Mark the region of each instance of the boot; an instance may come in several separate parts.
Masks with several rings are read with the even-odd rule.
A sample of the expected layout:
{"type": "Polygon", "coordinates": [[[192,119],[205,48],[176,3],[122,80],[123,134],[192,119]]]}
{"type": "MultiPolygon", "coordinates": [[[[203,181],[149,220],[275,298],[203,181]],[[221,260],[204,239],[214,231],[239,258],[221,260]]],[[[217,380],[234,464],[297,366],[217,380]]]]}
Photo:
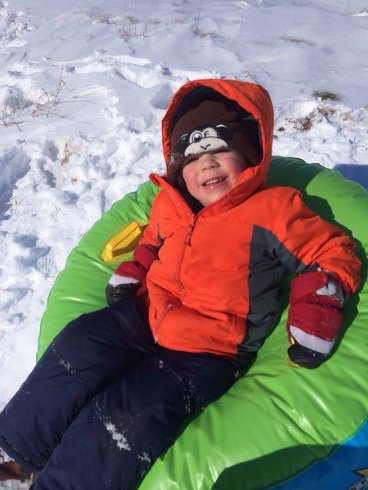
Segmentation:
{"type": "Polygon", "coordinates": [[[24,481],[30,478],[31,474],[27,472],[17,463],[9,458],[7,454],[0,448],[0,481],[15,480],[24,481]]]}
{"type": "Polygon", "coordinates": [[[14,461],[9,462],[0,464],[0,481],[15,480],[24,481],[30,478],[31,474],[24,471],[22,467],[14,461]]]}

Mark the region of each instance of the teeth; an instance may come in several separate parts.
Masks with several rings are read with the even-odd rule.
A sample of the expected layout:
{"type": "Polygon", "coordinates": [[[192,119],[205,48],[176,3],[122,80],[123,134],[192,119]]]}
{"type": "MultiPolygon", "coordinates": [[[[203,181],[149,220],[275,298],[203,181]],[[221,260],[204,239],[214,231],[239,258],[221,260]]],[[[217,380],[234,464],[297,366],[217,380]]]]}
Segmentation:
{"type": "Polygon", "coordinates": [[[208,185],[212,185],[223,181],[225,179],[223,178],[215,178],[217,179],[213,179],[204,183],[203,185],[208,186],[208,185]]]}

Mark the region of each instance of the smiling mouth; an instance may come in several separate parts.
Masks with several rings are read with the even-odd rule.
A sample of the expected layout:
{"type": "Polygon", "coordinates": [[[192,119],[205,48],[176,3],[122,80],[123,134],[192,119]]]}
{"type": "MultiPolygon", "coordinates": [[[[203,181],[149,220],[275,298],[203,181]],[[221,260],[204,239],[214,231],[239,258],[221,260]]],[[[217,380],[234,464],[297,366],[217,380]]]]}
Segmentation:
{"type": "Polygon", "coordinates": [[[223,182],[225,179],[225,177],[218,177],[220,178],[215,178],[205,182],[201,185],[205,186],[209,186],[217,184],[223,182]]]}

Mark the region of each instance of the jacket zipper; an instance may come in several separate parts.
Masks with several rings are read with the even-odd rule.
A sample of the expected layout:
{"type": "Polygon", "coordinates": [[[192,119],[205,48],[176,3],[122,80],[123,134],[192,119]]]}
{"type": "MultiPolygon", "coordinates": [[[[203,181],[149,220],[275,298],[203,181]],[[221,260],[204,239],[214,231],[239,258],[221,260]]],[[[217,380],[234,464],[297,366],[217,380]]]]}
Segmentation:
{"type": "Polygon", "coordinates": [[[184,296],[185,292],[185,290],[180,278],[180,273],[184,255],[186,247],[190,244],[190,242],[192,234],[195,224],[195,219],[193,219],[185,236],[183,244],[180,251],[177,264],[176,275],[176,280],[182,295],[184,296]]]}
{"type": "MultiPolygon", "coordinates": [[[[191,237],[193,229],[195,225],[195,219],[193,219],[185,236],[180,252],[178,259],[176,271],[176,280],[180,290],[181,294],[181,300],[182,304],[185,304],[185,290],[183,285],[180,279],[180,271],[185,251],[186,248],[190,242],[191,237]]],[[[156,324],[154,335],[154,339],[156,343],[158,342],[159,332],[159,328],[167,314],[174,308],[174,304],[168,304],[164,311],[160,316],[156,324]]]]}
{"type": "Polygon", "coordinates": [[[171,310],[175,307],[174,306],[173,304],[168,304],[164,311],[160,316],[156,324],[155,330],[153,335],[155,343],[159,342],[158,341],[158,333],[160,326],[162,322],[165,317],[169,312],[171,310]]]}

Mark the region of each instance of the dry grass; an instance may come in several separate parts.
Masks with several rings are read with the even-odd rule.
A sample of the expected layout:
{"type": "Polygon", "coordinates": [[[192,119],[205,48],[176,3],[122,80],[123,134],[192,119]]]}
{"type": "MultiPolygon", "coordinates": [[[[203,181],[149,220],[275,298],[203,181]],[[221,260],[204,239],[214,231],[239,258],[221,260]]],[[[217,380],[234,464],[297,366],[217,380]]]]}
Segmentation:
{"type": "Polygon", "coordinates": [[[16,97],[12,97],[11,101],[4,102],[0,107],[0,126],[9,127],[15,125],[20,129],[20,125],[32,118],[43,116],[49,117],[50,115],[54,115],[65,118],[65,116],[58,115],[55,109],[60,102],[61,95],[64,89],[70,91],[63,78],[64,67],[61,67],[59,76],[55,90],[51,92],[46,91],[33,100],[23,99],[23,94],[19,93],[16,97]]]}
{"type": "Polygon", "coordinates": [[[80,145],[72,145],[66,142],[65,143],[63,149],[60,156],[59,161],[61,165],[65,165],[69,163],[70,162],[70,158],[74,155],[79,155],[82,151],[82,149],[80,145]]]}
{"type": "Polygon", "coordinates": [[[135,37],[148,37],[149,33],[149,24],[147,23],[141,26],[134,24],[135,25],[124,24],[119,26],[117,30],[117,36],[122,39],[127,40],[128,40],[135,37]]]}
{"type": "MultiPolygon", "coordinates": [[[[324,119],[328,119],[332,117],[336,113],[336,109],[331,107],[318,107],[305,116],[297,118],[287,118],[286,122],[293,127],[293,129],[299,132],[303,132],[310,131],[315,124],[320,122],[324,119]]],[[[287,130],[282,126],[277,129],[281,132],[287,130]]]]}
{"type": "Polygon", "coordinates": [[[324,101],[328,100],[329,101],[338,102],[342,100],[342,96],[333,92],[326,90],[314,90],[312,94],[315,99],[318,99],[324,101]]]}
{"type": "Polygon", "coordinates": [[[347,111],[343,112],[339,106],[335,106],[331,103],[339,102],[342,100],[342,96],[329,90],[314,90],[311,95],[320,102],[325,103],[320,106],[315,108],[305,116],[294,118],[290,117],[286,119],[287,125],[286,127],[280,126],[277,131],[281,132],[286,131],[288,126],[291,125],[294,130],[301,132],[309,131],[310,130],[324,119],[330,121],[338,116],[344,121],[351,120],[353,116],[351,111],[347,111]]]}
{"type": "Polygon", "coordinates": [[[303,39],[291,36],[287,36],[285,35],[280,37],[280,39],[286,42],[292,43],[295,44],[303,44],[309,46],[315,46],[313,45],[315,44],[310,41],[303,39]]]}

